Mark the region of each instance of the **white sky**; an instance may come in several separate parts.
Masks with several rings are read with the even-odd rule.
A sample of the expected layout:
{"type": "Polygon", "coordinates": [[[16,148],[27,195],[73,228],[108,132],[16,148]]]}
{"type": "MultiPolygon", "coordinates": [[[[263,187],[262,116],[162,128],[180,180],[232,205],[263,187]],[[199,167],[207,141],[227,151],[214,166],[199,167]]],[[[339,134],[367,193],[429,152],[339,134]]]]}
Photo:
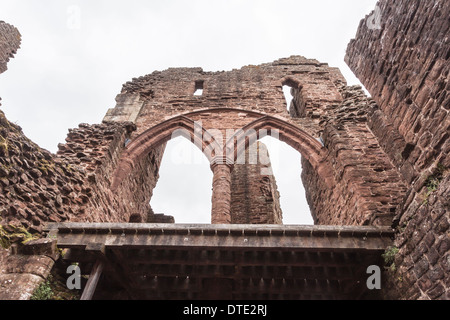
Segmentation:
{"type": "MultiPolygon", "coordinates": [[[[110,0],[0,0],[0,19],[16,26],[22,34],[22,47],[8,65],[8,71],[0,76],[0,93],[2,108],[9,120],[20,125],[27,136],[44,148],[56,153],[58,143],[63,143],[69,128],[77,127],[79,123],[100,123],[108,108],[115,107],[115,98],[124,83],[136,77],[172,67],[202,67],[206,71],[229,70],[251,64],[256,65],[295,55],[302,55],[340,68],[350,84],[360,84],[343,61],[347,44],[355,36],[360,20],[375,8],[377,0],[192,0],[188,1],[110,0]]],[[[177,140],[169,143],[160,173],[161,179],[151,203],[156,212],[175,215],[177,222],[209,223],[210,217],[212,176],[208,164],[182,164],[177,156],[184,147],[177,140]]],[[[281,142],[269,146],[282,201],[285,223],[311,224],[301,184],[299,154],[281,142]]],[[[188,150],[196,152],[189,144],[188,150]]]]}

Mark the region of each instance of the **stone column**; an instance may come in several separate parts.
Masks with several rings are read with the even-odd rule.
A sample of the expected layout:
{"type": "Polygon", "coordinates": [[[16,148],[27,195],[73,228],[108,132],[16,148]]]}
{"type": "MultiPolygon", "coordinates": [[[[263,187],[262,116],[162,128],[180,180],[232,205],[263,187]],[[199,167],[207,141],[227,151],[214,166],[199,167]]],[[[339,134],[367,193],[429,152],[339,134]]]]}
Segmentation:
{"type": "Polygon", "coordinates": [[[216,159],[212,161],[211,168],[213,172],[213,179],[212,202],[212,211],[211,224],[231,224],[231,179],[232,165],[228,164],[224,159],[219,159],[220,161],[216,159]]]}

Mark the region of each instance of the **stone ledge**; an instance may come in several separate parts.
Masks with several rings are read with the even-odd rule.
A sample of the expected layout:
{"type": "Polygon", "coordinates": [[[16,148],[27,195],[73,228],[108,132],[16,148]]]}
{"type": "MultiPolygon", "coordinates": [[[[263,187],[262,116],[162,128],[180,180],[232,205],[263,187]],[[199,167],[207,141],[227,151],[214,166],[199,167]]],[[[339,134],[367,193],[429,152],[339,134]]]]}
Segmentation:
{"type": "Polygon", "coordinates": [[[13,255],[8,258],[2,271],[3,274],[30,274],[38,276],[43,279],[47,278],[54,264],[54,260],[48,256],[40,255],[29,256],[19,255],[13,255]]]}
{"type": "Polygon", "coordinates": [[[33,274],[27,274],[14,273],[10,274],[0,274],[0,300],[28,300],[31,298],[34,291],[40,284],[40,283],[45,280],[41,277],[33,274]]]}

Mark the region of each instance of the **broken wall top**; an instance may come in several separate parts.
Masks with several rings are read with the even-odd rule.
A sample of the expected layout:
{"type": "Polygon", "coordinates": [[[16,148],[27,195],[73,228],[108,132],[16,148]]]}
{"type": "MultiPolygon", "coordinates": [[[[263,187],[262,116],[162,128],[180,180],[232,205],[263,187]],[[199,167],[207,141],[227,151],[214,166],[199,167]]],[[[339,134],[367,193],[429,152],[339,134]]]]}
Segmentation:
{"type": "Polygon", "coordinates": [[[135,78],[124,85],[122,91],[116,98],[117,104],[115,108],[109,110],[103,121],[131,121],[136,123],[138,127],[137,134],[150,127],[173,116],[203,109],[228,108],[255,111],[285,118],[290,118],[282,88],[284,84],[300,91],[305,104],[304,109],[328,105],[338,105],[342,100],[336,83],[345,83],[345,79],[338,69],[330,67],[326,64],[299,56],[293,56],[257,66],[251,65],[229,71],[213,72],[206,72],[199,68],[171,68],[164,71],[157,71],[143,77],[135,78]],[[194,95],[197,89],[203,89],[202,95],[194,95]]]}
{"type": "Polygon", "coordinates": [[[5,21],[0,21],[0,73],[4,73],[7,69],[7,64],[17,51],[20,47],[21,41],[21,36],[18,30],[13,26],[4,22],[5,21]]]}

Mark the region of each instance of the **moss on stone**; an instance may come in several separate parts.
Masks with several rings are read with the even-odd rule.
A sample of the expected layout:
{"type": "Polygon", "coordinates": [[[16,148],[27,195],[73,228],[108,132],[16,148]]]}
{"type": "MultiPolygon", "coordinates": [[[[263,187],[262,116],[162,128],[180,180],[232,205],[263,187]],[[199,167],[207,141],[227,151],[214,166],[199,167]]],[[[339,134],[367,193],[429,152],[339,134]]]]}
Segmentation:
{"type": "Polygon", "coordinates": [[[44,159],[40,159],[39,161],[38,159],[38,169],[47,176],[48,172],[54,170],[55,166],[55,164],[44,159]]]}
{"type": "Polygon", "coordinates": [[[423,205],[427,205],[428,204],[428,200],[432,193],[433,193],[438,190],[439,185],[446,175],[450,173],[450,169],[447,168],[441,164],[438,164],[433,174],[426,179],[425,184],[426,190],[424,195],[423,196],[423,205]]]}
{"type": "Polygon", "coordinates": [[[30,299],[31,300],[50,300],[53,298],[54,294],[51,287],[49,279],[40,284],[38,288],[34,291],[30,299]]]}
{"type": "Polygon", "coordinates": [[[79,300],[81,292],[78,290],[68,290],[66,283],[66,279],[58,274],[57,268],[53,268],[52,271],[48,277],[34,292],[30,300],[57,300],[61,301],[66,300],[79,300]]]}
{"type": "Polygon", "coordinates": [[[26,228],[11,225],[3,226],[0,225],[0,243],[1,247],[5,249],[9,249],[12,244],[16,243],[25,244],[30,241],[35,240],[40,238],[40,235],[36,234],[32,234],[25,229],[26,228]]]}
{"type": "Polygon", "coordinates": [[[392,246],[393,247],[388,247],[382,257],[384,260],[386,266],[388,266],[388,269],[393,272],[397,271],[396,270],[395,261],[394,263],[397,254],[399,253],[399,248],[392,246]]]}

